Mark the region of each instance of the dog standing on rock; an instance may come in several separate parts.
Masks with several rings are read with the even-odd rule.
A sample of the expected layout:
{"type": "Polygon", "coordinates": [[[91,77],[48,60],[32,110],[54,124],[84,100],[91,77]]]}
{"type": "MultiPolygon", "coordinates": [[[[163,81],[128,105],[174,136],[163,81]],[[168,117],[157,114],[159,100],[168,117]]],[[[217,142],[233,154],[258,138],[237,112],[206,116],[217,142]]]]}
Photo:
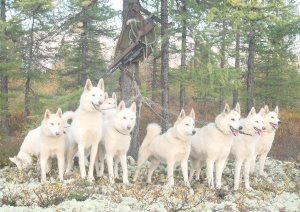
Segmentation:
{"type": "Polygon", "coordinates": [[[134,177],[134,181],[136,181],[142,165],[149,159],[151,163],[150,169],[148,171],[148,183],[151,183],[151,178],[154,170],[157,168],[161,161],[166,161],[167,165],[167,170],[168,186],[174,186],[174,178],[173,174],[174,170],[174,166],[181,165],[183,175],[186,186],[191,187],[188,178],[188,160],[190,152],[191,147],[191,143],[190,139],[195,133],[195,114],[193,108],[187,117],[184,110],[181,111],[173,127],[171,128],[165,133],[161,135],[161,127],[154,123],[147,125],[147,133],[141,146],[139,152],[137,165],[137,169],[134,177]]]}
{"type": "Polygon", "coordinates": [[[104,83],[103,79],[100,79],[96,87],[93,87],[92,83],[89,78],[87,80],[84,89],[80,99],[80,104],[78,108],[75,112],[71,126],[67,131],[67,138],[70,145],[67,155],[67,168],[66,172],[71,171],[73,164],[73,158],[78,150],[80,173],[82,178],[86,178],[85,161],[85,149],[90,149],[90,160],[88,174],[88,179],[94,180],[93,171],[94,173],[94,167],[96,156],[98,149],[98,143],[100,142],[102,135],[102,115],[100,111],[100,107],[103,102],[105,98],[104,87],[104,83]]]}

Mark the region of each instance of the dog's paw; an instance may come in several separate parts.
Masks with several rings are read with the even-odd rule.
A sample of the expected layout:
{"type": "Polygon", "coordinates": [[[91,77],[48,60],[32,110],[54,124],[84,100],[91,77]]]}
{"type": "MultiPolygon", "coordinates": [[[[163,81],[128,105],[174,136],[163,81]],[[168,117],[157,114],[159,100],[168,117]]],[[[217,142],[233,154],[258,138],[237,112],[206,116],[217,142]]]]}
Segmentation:
{"type": "Polygon", "coordinates": [[[254,189],[250,186],[246,186],[245,189],[249,191],[252,191],[254,189]]]}
{"type": "Polygon", "coordinates": [[[94,176],[88,176],[87,180],[92,182],[95,181],[95,180],[94,176]]]}
{"type": "Polygon", "coordinates": [[[261,172],[263,173],[259,173],[260,176],[265,178],[269,177],[268,176],[266,172],[261,172]]]}

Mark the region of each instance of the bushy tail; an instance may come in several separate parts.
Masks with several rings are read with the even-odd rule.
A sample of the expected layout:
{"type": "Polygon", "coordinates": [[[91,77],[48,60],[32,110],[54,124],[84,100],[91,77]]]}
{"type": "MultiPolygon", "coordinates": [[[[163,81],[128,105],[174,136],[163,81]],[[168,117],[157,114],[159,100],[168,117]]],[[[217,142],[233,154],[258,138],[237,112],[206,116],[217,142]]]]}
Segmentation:
{"type": "Polygon", "coordinates": [[[161,133],[161,128],[158,124],[154,123],[152,123],[147,126],[147,133],[145,137],[141,146],[141,148],[143,148],[149,145],[153,139],[161,133]]]}

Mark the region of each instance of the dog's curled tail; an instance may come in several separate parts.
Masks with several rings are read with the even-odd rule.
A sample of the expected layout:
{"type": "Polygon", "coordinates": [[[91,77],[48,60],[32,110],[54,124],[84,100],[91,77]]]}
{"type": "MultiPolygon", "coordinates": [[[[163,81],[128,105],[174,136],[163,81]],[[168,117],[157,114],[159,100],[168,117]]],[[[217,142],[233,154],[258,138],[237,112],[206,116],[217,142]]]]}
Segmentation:
{"type": "Polygon", "coordinates": [[[154,138],[160,134],[161,132],[161,126],[157,125],[159,124],[154,123],[150,123],[147,127],[147,133],[145,137],[141,147],[148,146],[154,138]]]}

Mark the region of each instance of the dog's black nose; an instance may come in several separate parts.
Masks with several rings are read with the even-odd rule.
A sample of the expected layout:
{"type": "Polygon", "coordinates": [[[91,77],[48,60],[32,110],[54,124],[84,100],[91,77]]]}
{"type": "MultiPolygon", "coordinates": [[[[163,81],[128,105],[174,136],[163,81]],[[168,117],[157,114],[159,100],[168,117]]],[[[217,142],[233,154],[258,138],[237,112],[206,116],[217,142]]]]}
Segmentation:
{"type": "Polygon", "coordinates": [[[193,129],[192,134],[195,135],[196,133],[195,129],[194,131],[193,129]]]}
{"type": "Polygon", "coordinates": [[[127,130],[130,130],[131,128],[131,126],[127,126],[127,130]]]}
{"type": "Polygon", "coordinates": [[[267,128],[263,127],[262,126],[262,130],[265,130],[267,128]]]}
{"type": "Polygon", "coordinates": [[[242,130],[244,128],[241,126],[239,126],[239,130],[242,130]]]}
{"type": "Polygon", "coordinates": [[[281,124],[281,121],[279,119],[278,124],[281,124]]]}

